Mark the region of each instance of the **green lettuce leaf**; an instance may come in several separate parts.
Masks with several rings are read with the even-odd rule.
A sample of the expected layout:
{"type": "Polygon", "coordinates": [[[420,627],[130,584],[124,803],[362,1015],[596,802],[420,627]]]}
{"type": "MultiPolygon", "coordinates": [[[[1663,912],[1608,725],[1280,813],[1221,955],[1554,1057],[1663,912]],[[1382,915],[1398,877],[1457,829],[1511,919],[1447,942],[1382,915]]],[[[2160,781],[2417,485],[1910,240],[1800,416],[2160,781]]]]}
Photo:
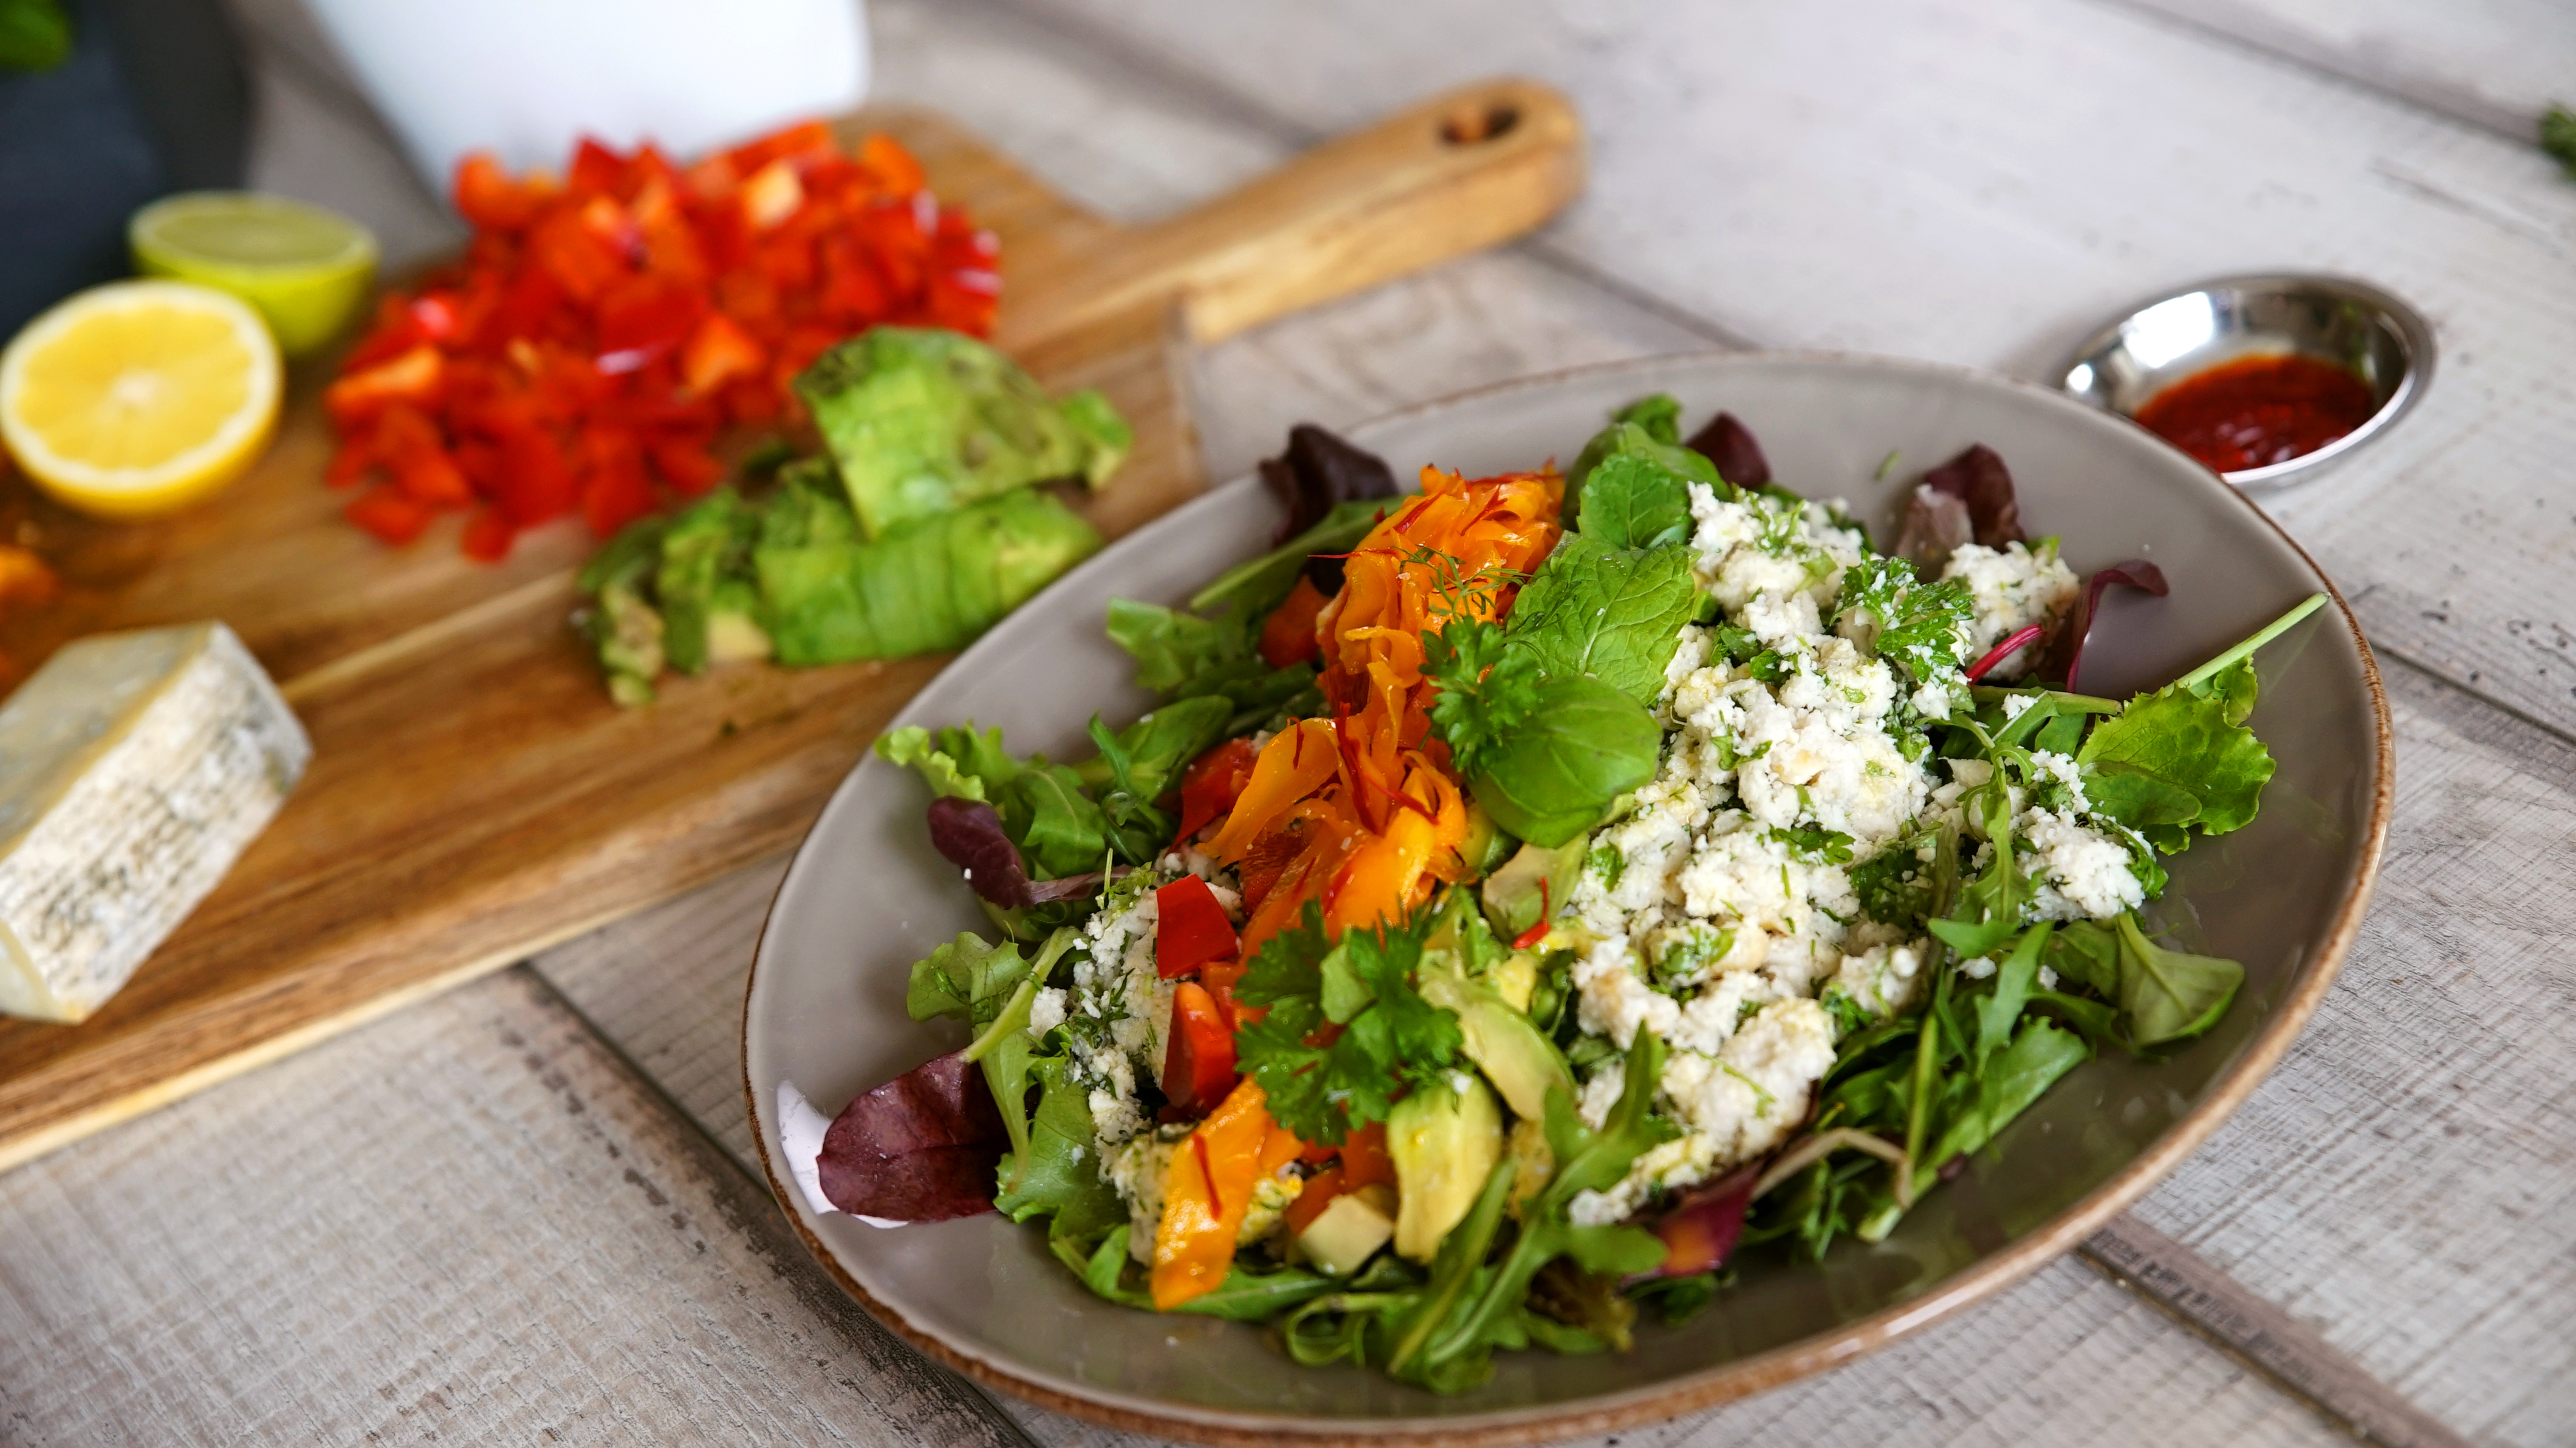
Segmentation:
{"type": "Polygon", "coordinates": [[[1025,1067],[1025,1077],[1039,1089],[1039,1104],[1029,1120],[1026,1145],[1002,1159],[995,1208],[1018,1222],[1042,1215],[1051,1217],[1050,1238],[1090,1245],[1129,1219],[1126,1207],[1101,1174],[1096,1135],[1086,1088],[1072,1079],[1069,1060],[1060,1056],[1035,1059],[1025,1067]]]}
{"type": "Polygon", "coordinates": [[[992,944],[971,933],[962,933],[911,966],[906,997],[907,1013],[918,1022],[946,1016],[961,1019],[979,1030],[993,1022],[1034,964],[1011,942],[992,944]]]}
{"type": "Polygon", "coordinates": [[[2124,913],[2115,924],[2121,942],[2118,997],[2133,1042],[2142,1048],[2194,1037],[2211,1028],[2222,1017],[2244,979],[2244,968],[2236,961],[2163,949],[2147,938],[2131,913],[2124,913]]]}
{"type": "Polygon", "coordinates": [[[2168,854],[2187,846],[2190,831],[2217,836],[2240,828],[2254,817],[2275,764],[2264,745],[2243,722],[2253,706],[2255,685],[2250,663],[2240,662],[2210,678],[2198,692],[2179,684],[2133,699],[2121,713],[2096,725],[2076,757],[2084,772],[2086,793],[2096,810],[2135,830],[2168,854]]]}

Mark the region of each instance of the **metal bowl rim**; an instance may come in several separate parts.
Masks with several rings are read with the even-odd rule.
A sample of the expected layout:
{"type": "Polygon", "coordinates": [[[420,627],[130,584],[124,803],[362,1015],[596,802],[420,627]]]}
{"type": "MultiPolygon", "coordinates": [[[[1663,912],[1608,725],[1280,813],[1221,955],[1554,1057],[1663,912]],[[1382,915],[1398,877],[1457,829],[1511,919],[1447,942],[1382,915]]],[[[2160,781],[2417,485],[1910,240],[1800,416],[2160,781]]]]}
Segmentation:
{"type": "Polygon", "coordinates": [[[2383,433],[2414,406],[2430,383],[2438,351],[2432,326],[2412,305],[2375,284],[2343,274],[2278,271],[2226,275],[2149,293],[2119,309],[2067,353],[2050,374],[2050,386],[2074,399],[2139,426],[2132,415],[2084,396],[2065,383],[2073,368],[2118,339],[2122,329],[2148,309],[2186,296],[2220,289],[2283,291],[2298,289],[2325,290],[2370,305],[2392,322],[2406,360],[2406,369],[2390,394],[2361,426],[2315,451],[2262,467],[2218,474],[2239,489],[2280,483],[2338,460],[2383,433]]]}

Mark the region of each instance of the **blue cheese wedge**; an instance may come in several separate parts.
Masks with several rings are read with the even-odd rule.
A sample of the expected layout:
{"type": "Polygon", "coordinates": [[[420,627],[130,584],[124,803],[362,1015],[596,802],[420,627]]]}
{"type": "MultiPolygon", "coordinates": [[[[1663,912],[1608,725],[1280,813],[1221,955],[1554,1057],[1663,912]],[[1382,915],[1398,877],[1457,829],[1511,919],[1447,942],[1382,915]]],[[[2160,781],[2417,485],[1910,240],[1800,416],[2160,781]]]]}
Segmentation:
{"type": "Polygon", "coordinates": [[[125,984],[136,968],[214,887],[281,806],[311,758],[311,744],[282,697],[237,636],[220,622],[95,636],[63,647],[0,707],[0,1013],[64,1022],[81,1021],[125,984]]]}

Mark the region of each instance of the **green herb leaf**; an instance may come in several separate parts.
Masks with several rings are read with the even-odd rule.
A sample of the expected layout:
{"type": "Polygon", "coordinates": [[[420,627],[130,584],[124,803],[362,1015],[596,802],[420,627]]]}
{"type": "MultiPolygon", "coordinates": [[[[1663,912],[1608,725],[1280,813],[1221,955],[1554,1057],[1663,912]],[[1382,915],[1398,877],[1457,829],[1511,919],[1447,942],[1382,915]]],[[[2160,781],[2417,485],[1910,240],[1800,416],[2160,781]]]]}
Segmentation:
{"type": "Polygon", "coordinates": [[[1656,393],[1636,399],[1613,414],[1613,423],[1633,424],[1641,428],[1656,442],[1670,446],[1679,446],[1682,441],[1679,422],[1681,408],[1677,399],[1668,394],[1656,393]]]}
{"type": "Polygon", "coordinates": [[[1618,454],[1605,459],[1593,470],[1580,498],[1579,535],[1612,550],[1656,548],[1684,541],[1693,531],[1687,478],[1654,460],[1638,454],[1618,454]]]}
{"type": "MultiPolygon", "coordinates": [[[[1600,540],[1589,531],[1567,536],[1524,588],[1514,605],[1509,636],[1515,648],[1526,651],[1543,673],[1554,676],[1589,675],[1615,688],[1650,707],[1665,688],[1665,673],[1679,645],[1679,630],[1693,618],[1698,599],[1688,547],[1676,545],[1638,549],[1600,540]]],[[[1625,469],[1605,476],[1604,488],[1625,474],[1625,469]]]]}

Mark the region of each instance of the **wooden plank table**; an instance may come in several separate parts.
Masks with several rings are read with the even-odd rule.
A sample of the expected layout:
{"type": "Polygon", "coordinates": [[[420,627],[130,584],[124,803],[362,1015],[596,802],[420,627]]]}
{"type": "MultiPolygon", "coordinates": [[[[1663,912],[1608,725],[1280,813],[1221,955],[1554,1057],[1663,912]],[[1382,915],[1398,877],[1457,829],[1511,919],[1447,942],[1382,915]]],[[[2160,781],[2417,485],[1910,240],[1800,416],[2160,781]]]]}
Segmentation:
{"type": "MultiPolygon", "coordinates": [[[[1572,362],[1717,345],[1844,345],[2035,372],[2101,311],[2166,283],[2277,264],[2350,270],[2401,291],[2433,315],[2445,354],[2429,401],[2385,446],[2270,506],[2351,593],[2383,655],[2400,737],[2399,806],[2377,904],[2340,982],[2287,1062],[2225,1130],[2099,1242],[1971,1314],[1832,1374],[1618,1441],[1660,1444],[2060,1442],[2119,1444],[2566,1443],[2576,1427],[2576,951],[2576,584],[2566,580],[2576,503],[2560,480],[2576,439],[2576,192],[2517,130],[2555,82],[2576,98],[2576,13],[2540,0],[2325,5],[2319,0],[1856,0],[1834,7],[1454,0],[1198,5],[1172,0],[876,0],[880,96],[941,107],[1086,205],[1130,222],[1179,210],[1330,132],[1459,78],[1518,69],[1571,90],[1595,134],[1594,190],[1543,237],[1206,350],[1192,380],[1209,473],[1239,472],[1301,417],[1337,424],[1460,387],[1572,362]]],[[[1133,1440],[982,1396],[896,1347],[808,1266],[750,1176],[738,1085],[738,1000],[752,936],[783,861],[770,863],[0,1179],[0,1443],[384,1441],[1115,1444],[1133,1440]]],[[[413,257],[454,237],[289,0],[248,0],[261,51],[261,181],[352,209],[413,257]]]]}

